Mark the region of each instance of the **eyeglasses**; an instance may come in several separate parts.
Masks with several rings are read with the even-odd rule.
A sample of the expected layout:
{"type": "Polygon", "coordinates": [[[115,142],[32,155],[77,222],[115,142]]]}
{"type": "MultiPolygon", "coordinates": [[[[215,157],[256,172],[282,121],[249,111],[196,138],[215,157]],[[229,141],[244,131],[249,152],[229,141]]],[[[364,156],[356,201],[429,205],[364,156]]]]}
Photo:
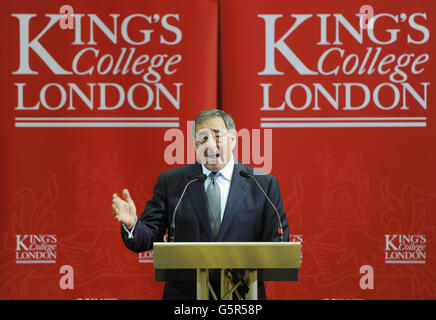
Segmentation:
{"type": "Polygon", "coordinates": [[[208,139],[213,139],[214,142],[216,142],[220,143],[224,141],[225,136],[226,136],[231,132],[227,131],[225,132],[205,133],[201,133],[196,135],[195,139],[195,143],[201,145],[206,143],[211,140],[208,139]]]}

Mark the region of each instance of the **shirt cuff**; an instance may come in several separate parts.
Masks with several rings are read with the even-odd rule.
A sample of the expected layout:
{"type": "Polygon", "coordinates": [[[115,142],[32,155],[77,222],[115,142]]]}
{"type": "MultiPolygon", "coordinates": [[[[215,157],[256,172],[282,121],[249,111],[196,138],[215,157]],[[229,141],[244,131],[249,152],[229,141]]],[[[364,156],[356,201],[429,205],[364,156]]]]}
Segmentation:
{"type": "Polygon", "coordinates": [[[132,239],[134,238],[133,233],[136,226],[137,220],[138,220],[136,216],[136,218],[135,223],[131,230],[127,230],[129,229],[123,224],[122,225],[124,229],[128,234],[128,239],[132,239]]]}

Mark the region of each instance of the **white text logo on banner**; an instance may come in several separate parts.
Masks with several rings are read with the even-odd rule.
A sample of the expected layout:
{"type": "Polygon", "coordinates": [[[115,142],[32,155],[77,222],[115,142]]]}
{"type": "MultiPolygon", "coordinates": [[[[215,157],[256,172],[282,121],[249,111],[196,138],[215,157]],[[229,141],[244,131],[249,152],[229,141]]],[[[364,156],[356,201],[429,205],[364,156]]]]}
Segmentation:
{"type": "Polygon", "coordinates": [[[273,112],[274,117],[261,117],[260,122],[262,128],[323,128],[338,127],[342,128],[359,127],[426,127],[430,82],[425,81],[427,63],[430,58],[428,48],[430,33],[427,13],[397,14],[375,12],[371,20],[371,28],[362,28],[359,23],[365,15],[359,12],[350,18],[339,13],[301,14],[258,14],[259,21],[264,25],[265,36],[263,69],[258,72],[261,97],[260,108],[264,115],[273,112]],[[303,46],[296,38],[301,37],[301,28],[307,33],[309,29],[316,35],[312,47],[308,48],[306,42],[303,46]],[[291,79],[285,88],[277,83],[278,79],[291,79]],[[310,55],[300,53],[313,49],[310,55]]]}
{"type": "Polygon", "coordinates": [[[385,263],[394,264],[405,264],[425,263],[426,259],[426,247],[427,243],[425,234],[386,234],[385,237],[386,244],[385,247],[385,263]]]}
{"type": "Polygon", "coordinates": [[[41,263],[56,263],[56,257],[57,239],[56,235],[52,234],[49,235],[45,234],[16,234],[16,264],[41,263]]]}

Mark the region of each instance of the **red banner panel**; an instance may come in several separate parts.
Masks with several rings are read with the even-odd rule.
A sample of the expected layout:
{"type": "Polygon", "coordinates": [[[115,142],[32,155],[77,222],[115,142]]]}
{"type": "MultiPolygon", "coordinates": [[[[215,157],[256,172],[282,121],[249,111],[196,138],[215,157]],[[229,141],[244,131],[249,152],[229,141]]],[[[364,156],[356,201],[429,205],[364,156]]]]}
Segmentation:
{"type": "Polygon", "coordinates": [[[2,184],[0,230],[0,299],[161,299],[163,283],[155,281],[152,250],[136,254],[126,248],[120,236],[120,223],[114,220],[111,208],[112,195],[128,188],[140,215],[161,172],[196,161],[190,123],[201,110],[220,107],[234,118],[239,137],[235,155],[238,160],[277,177],[290,227],[290,241],[302,243],[302,264],[297,282],[266,282],[267,299],[435,299],[436,183],[436,114],[434,108],[435,60],[435,26],[436,4],[431,0],[346,1],[229,0],[73,1],[61,4],[54,1],[22,1],[2,1],[1,33],[3,41],[0,60],[1,80],[0,142],[2,184]]]}
{"type": "MultiPolygon", "coordinates": [[[[435,251],[436,231],[436,155],[434,145],[436,134],[436,115],[434,104],[435,63],[431,56],[436,50],[434,36],[436,7],[434,1],[308,1],[240,1],[222,0],[220,10],[222,108],[234,117],[238,130],[260,130],[260,135],[270,135],[270,145],[261,149],[269,163],[262,167],[278,178],[290,227],[291,241],[301,242],[303,254],[299,282],[269,283],[267,287],[270,299],[436,299],[435,251]]],[[[248,163],[256,164],[248,148],[244,153],[248,163]]]]}
{"type": "Polygon", "coordinates": [[[113,219],[111,205],[113,192],[120,195],[123,188],[129,189],[140,214],[149,198],[159,173],[192,160],[193,148],[185,150],[185,139],[191,139],[188,123],[203,109],[217,106],[218,2],[213,0],[179,1],[84,1],[73,1],[64,7],[55,1],[4,1],[1,5],[1,31],[3,42],[0,62],[1,78],[1,143],[2,211],[0,227],[1,264],[0,269],[0,299],[161,299],[163,284],[154,281],[151,251],[137,255],[125,247],[120,236],[120,224],[113,219]],[[174,151],[174,145],[181,145],[181,150],[174,151]]]}

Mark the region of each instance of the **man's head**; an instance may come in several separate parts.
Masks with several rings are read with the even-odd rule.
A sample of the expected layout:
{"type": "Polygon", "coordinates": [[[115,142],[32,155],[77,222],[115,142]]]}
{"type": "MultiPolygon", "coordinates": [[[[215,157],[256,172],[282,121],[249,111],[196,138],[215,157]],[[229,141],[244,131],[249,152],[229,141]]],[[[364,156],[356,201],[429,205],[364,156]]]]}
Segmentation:
{"type": "Polygon", "coordinates": [[[232,156],[232,151],[236,144],[236,131],[234,122],[230,115],[221,110],[213,109],[212,109],[201,112],[195,119],[192,129],[197,154],[202,164],[208,169],[214,172],[221,170],[230,160],[232,156]]]}

